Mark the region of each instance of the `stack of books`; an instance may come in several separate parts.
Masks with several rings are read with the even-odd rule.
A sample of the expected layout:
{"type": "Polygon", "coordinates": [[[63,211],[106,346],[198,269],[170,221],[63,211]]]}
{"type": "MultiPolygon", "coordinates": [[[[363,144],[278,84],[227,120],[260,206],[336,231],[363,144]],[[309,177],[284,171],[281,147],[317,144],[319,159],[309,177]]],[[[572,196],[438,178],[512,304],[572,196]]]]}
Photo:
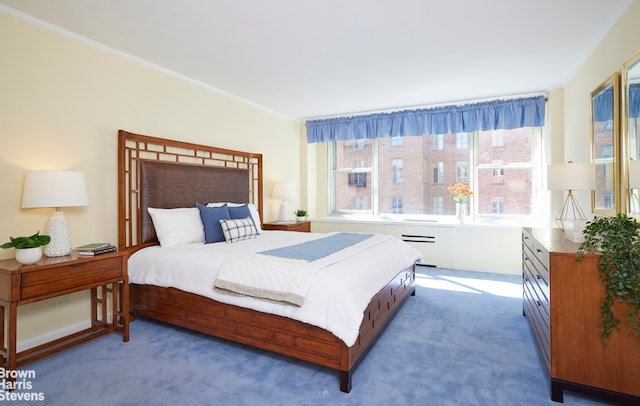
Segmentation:
{"type": "Polygon", "coordinates": [[[81,246],[77,247],[76,250],[80,256],[93,256],[97,255],[116,251],[116,247],[109,243],[92,243],[81,246]]]}

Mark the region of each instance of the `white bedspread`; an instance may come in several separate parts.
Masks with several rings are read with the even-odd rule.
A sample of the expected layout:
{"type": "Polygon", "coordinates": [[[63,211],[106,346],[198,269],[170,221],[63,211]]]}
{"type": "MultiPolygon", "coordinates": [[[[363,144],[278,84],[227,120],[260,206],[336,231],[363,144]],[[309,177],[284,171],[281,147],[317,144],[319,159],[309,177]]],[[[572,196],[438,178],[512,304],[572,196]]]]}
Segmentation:
{"type": "Polygon", "coordinates": [[[222,264],[227,260],[236,256],[290,245],[326,236],[326,234],[277,231],[264,231],[257,238],[230,244],[225,243],[203,244],[198,243],[166,248],[155,246],[138,251],[130,257],[128,264],[129,283],[155,285],[163,287],[172,287],[207,297],[221,302],[294,319],[326,329],[351,346],[355,343],[364,312],[372,297],[390,281],[401,270],[409,267],[422,256],[417,250],[397,238],[383,238],[380,242],[328,266],[315,273],[303,306],[258,299],[248,296],[229,293],[212,287],[222,264]]]}

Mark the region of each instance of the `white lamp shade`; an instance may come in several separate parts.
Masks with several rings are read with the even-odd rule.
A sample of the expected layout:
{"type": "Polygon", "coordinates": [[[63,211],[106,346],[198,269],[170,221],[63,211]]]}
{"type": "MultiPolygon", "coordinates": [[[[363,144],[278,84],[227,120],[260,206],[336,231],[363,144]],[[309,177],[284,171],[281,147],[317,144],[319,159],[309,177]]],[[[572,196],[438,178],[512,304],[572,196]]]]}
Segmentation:
{"type": "Polygon", "coordinates": [[[552,164],[547,167],[547,186],[548,190],[595,190],[595,165],[591,163],[574,163],[570,162],[565,164],[552,164]]]}
{"type": "Polygon", "coordinates": [[[22,199],[22,208],[38,208],[49,207],[54,208],[80,206],[86,206],[88,202],[85,177],[82,172],[68,171],[31,171],[26,173],[24,183],[24,187],[22,199]]]}
{"type": "Polygon", "coordinates": [[[275,183],[273,187],[272,196],[274,198],[286,200],[291,199],[295,199],[297,194],[295,182],[282,182],[280,183],[275,183]]]}

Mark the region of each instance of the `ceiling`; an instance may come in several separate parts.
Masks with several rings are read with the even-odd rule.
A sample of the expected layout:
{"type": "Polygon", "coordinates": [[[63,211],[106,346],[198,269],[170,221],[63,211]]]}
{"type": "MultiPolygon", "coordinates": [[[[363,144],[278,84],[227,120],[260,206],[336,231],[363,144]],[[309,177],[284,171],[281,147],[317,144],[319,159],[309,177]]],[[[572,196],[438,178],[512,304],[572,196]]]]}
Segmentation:
{"type": "Polygon", "coordinates": [[[206,85],[224,93],[286,117],[298,120],[455,103],[544,92],[564,86],[633,0],[306,0],[182,0],[178,1],[130,0],[0,0],[0,10],[87,39],[206,85]]]}

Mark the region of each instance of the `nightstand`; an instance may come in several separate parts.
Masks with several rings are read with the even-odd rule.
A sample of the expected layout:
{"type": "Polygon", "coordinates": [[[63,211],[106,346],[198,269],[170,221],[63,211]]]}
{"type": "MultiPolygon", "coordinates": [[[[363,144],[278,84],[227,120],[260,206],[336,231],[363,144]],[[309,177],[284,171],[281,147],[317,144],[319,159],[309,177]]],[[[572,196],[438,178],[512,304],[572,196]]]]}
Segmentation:
{"type": "Polygon", "coordinates": [[[262,224],[262,229],[267,230],[295,231],[300,232],[310,232],[311,226],[310,228],[311,221],[300,221],[302,222],[280,223],[268,223],[262,224]]]}
{"type": "Polygon", "coordinates": [[[91,257],[78,256],[74,250],[71,255],[60,257],[44,257],[34,265],[23,265],[12,259],[0,260],[0,365],[9,370],[13,370],[28,363],[99,336],[115,331],[122,334],[124,343],[129,340],[128,283],[126,255],[122,252],[109,253],[91,257]],[[84,330],[36,347],[17,353],[16,349],[17,333],[17,307],[83,290],[91,290],[91,326],[84,330]],[[4,327],[4,315],[7,308],[8,321],[6,331],[4,327]],[[113,322],[108,321],[108,312],[112,312],[113,322]],[[3,346],[6,338],[7,347],[3,346]]]}

